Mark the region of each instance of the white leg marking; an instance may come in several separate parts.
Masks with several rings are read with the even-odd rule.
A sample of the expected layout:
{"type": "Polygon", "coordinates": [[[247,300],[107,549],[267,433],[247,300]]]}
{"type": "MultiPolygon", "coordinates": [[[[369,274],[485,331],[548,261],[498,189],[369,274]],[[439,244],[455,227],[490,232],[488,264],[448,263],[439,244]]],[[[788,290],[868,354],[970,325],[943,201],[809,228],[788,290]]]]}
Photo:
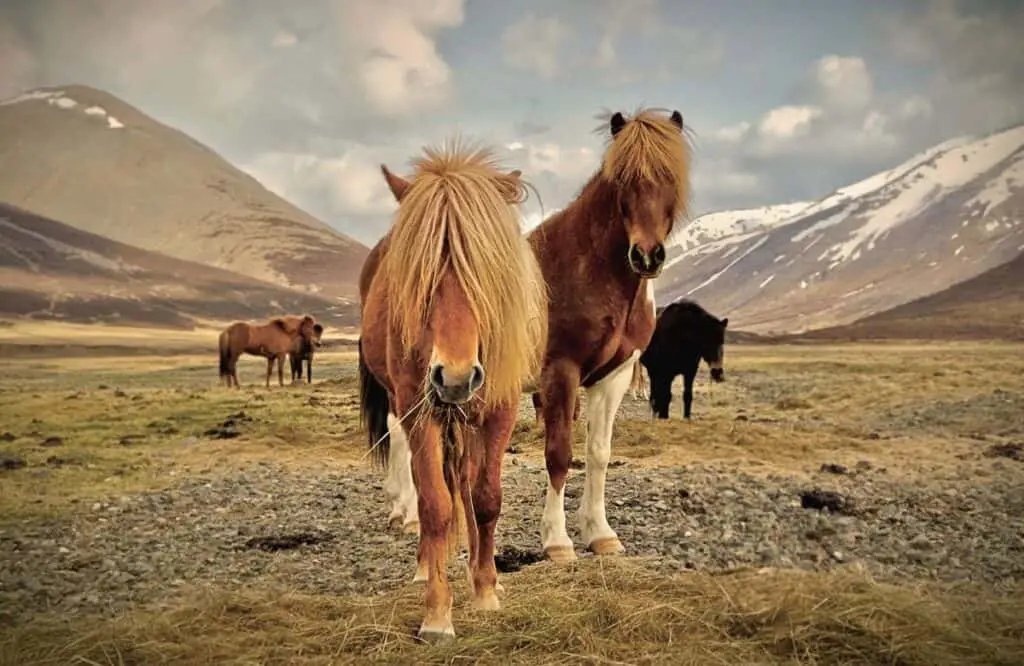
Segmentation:
{"type": "Polygon", "coordinates": [[[408,439],[400,422],[394,415],[388,414],[388,423],[390,438],[390,446],[387,478],[385,484],[385,489],[393,503],[389,521],[397,522],[410,531],[418,521],[418,498],[411,471],[411,452],[408,439]]]}
{"type": "Polygon", "coordinates": [[[573,551],[573,543],[567,533],[564,503],[564,485],[562,491],[557,491],[551,486],[549,480],[541,523],[541,533],[544,552],[549,553],[549,549],[573,551]]]}
{"type": "Polygon", "coordinates": [[[587,428],[584,489],[577,515],[583,540],[590,547],[595,541],[617,539],[617,535],[607,523],[605,509],[605,487],[607,468],[610,459],[612,430],[614,420],[630,382],[632,370],[640,352],[635,352],[630,358],[606,377],[587,390],[587,428]]]}

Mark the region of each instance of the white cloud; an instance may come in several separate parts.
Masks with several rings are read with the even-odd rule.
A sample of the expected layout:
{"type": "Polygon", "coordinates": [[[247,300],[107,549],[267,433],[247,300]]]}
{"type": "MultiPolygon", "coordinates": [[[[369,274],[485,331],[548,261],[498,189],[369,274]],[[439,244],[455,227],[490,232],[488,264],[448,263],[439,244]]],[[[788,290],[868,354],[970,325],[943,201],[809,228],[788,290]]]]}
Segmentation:
{"type": "Polygon", "coordinates": [[[985,131],[1024,119],[1024,48],[1020,47],[1024,26],[1024,7],[1018,3],[957,2],[953,0],[933,0],[921,11],[890,11],[880,13],[879,20],[890,53],[907,64],[932,70],[931,80],[925,93],[931,108],[929,130],[947,135],[959,133],[985,131]]]}
{"type": "Polygon", "coordinates": [[[297,44],[298,42],[298,37],[292,32],[282,30],[275,34],[272,40],[271,45],[276,48],[288,48],[297,44]]]}
{"type": "Polygon", "coordinates": [[[305,153],[270,152],[262,154],[244,169],[271,191],[289,200],[314,199],[324,202],[324,208],[334,216],[386,215],[394,210],[395,203],[381,174],[380,163],[364,149],[354,147],[340,157],[326,157],[305,153]]]}
{"type": "Polygon", "coordinates": [[[773,109],[764,115],[758,125],[758,131],[760,135],[769,139],[791,139],[808,135],[811,123],[822,116],[822,109],[814,106],[798,106],[790,105],[773,109]]]}
{"type": "Polygon", "coordinates": [[[547,80],[555,79],[562,71],[564,66],[564,56],[563,47],[575,37],[575,31],[572,27],[553,15],[540,18],[533,14],[528,14],[524,18],[508,27],[502,35],[503,58],[505,63],[512,67],[534,72],[541,78],[547,80]]]}
{"type": "Polygon", "coordinates": [[[593,148],[585,146],[567,146],[551,142],[538,143],[528,142],[514,142],[505,146],[512,152],[518,168],[522,169],[526,174],[538,174],[542,172],[549,172],[561,179],[580,184],[595,171],[599,163],[600,156],[593,148]]]}
{"type": "Polygon", "coordinates": [[[863,59],[856,57],[844,57],[836,55],[828,55],[818,60],[814,68],[814,75],[819,101],[825,106],[843,111],[848,110],[860,110],[868,106],[872,101],[874,92],[873,80],[863,59]]]}
{"type": "Polygon", "coordinates": [[[440,30],[461,25],[464,19],[463,0],[341,0],[336,5],[341,29],[347,39],[342,49],[357,73],[360,87],[375,110],[390,116],[414,115],[443,106],[453,98],[455,91],[451,68],[438,52],[435,36],[440,30]]]}

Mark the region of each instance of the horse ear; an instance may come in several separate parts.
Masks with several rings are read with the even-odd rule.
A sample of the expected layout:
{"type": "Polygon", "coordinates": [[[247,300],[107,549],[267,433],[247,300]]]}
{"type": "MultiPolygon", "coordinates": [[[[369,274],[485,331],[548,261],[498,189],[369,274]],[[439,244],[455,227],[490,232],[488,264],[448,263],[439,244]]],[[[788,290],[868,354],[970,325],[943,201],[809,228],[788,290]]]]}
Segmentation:
{"type": "Polygon", "coordinates": [[[676,124],[679,129],[682,130],[684,125],[683,120],[682,114],[678,110],[674,110],[671,115],[670,118],[674,124],[676,124]]]}
{"type": "Polygon", "coordinates": [[[728,317],[725,318],[721,320],[721,324],[722,328],[726,328],[728,324],[728,317]]]}
{"type": "Polygon", "coordinates": [[[381,170],[388,185],[396,201],[400,202],[404,196],[410,185],[408,181],[394,174],[383,164],[381,164],[381,170]]]}
{"type": "Polygon", "coordinates": [[[610,118],[610,129],[613,137],[617,135],[626,125],[626,120],[621,112],[617,112],[610,118]]]}
{"type": "Polygon", "coordinates": [[[525,194],[521,179],[522,171],[517,169],[499,177],[499,186],[506,201],[511,204],[515,204],[522,203],[525,194]]]}

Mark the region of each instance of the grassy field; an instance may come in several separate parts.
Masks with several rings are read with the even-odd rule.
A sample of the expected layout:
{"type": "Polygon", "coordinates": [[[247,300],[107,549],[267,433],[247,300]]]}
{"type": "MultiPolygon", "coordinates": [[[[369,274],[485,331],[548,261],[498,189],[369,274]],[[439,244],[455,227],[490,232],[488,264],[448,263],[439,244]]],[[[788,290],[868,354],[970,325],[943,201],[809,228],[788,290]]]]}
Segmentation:
{"type": "MultiPolygon", "coordinates": [[[[208,664],[491,663],[1012,664],[1024,659],[1024,590],[927,581],[899,587],[876,582],[856,566],[825,573],[775,569],[656,574],[630,558],[585,559],[568,569],[542,563],[505,576],[505,607],[498,615],[481,615],[457,605],[455,621],[460,637],[452,646],[425,648],[411,637],[420,610],[419,589],[411,584],[379,597],[301,594],[285,578],[258,589],[169,589],[164,600],[109,617],[40,613],[27,622],[0,620],[0,664],[208,664]]],[[[151,335],[108,336],[141,349],[131,356],[27,356],[4,359],[0,395],[0,538],[11,540],[41,524],[86,519],[96,501],[178,485],[189,476],[218,476],[266,462],[313,475],[365,468],[364,435],[358,426],[354,353],[333,350],[318,356],[313,386],[262,387],[263,361],[248,358],[240,365],[241,391],[218,388],[214,353],[189,354],[188,347],[203,341],[182,333],[181,352],[168,357],[155,346],[151,335]]],[[[726,384],[710,386],[700,379],[691,423],[682,422],[677,389],[670,422],[651,422],[642,404],[627,397],[616,426],[612,455],[640,468],[729,463],[752,475],[814,475],[822,460],[851,467],[864,460],[896,477],[941,479],[976,468],[980,485],[993,475],[993,458],[978,455],[979,448],[1002,446],[1012,454],[1000,459],[1002,480],[1024,481],[1013,447],[1024,439],[1024,346],[1005,344],[878,344],[863,345],[731,346],[726,355],[726,384]]],[[[512,442],[523,461],[542,465],[543,438],[526,406],[512,442]]],[[[0,341],[16,344],[19,337],[10,330],[0,341]]],[[[459,580],[455,595],[465,601],[467,591],[459,580]]]]}

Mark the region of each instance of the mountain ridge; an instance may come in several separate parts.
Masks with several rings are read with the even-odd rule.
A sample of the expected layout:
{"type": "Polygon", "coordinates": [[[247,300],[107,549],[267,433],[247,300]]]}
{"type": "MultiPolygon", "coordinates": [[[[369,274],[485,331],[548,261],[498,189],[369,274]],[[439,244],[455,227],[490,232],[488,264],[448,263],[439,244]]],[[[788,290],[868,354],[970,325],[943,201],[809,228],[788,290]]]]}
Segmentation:
{"type": "Polygon", "coordinates": [[[27,211],[0,201],[0,305],[0,315],[17,318],[191,329],[203,322],[223,322],[240,319],[259,319],[288,312],[307,312],[327,322],[342,326],[354,323],[358,316],[355,305],[337,303],[330,299],[290,289],[221,269],[171,257],[115,241],[27,211]]]}
{"type": "MultiPolygon", "coordinates": [[[[706,214],[680,230],[671,245],[668,265],[655,288],[661,304],[683,297],[698,299],[719,316],[729,316],[731,324],[750,332],[787,334],[849,323],[942,290],[1010,260],[1024,249],[1024,124],[985,135],[956,137],[918,153],[896,166],[835,191],[805,207],[803,202],[763,207],[765,222],[749,214],[743,226],[723,224],[715,237],[692,245],[690,227],[709,228],[706,214]],[[782,214],[787,208],[796,210],[790,217],[782,214]]],[[[710,214],[721,220],[739,217],[738,212],[722,211],[710,214]]]]}
{"type": "Polygon", "coordinates": [[[236,272],[260,280],[350,303],[357,295],[358,272],[369,249],[266,189],[256,179],[189,135],[154,119],[114,95],[86,86],[71,85],[40,88],[0,102],[0,172],[0,199],[40,215],[139,248],[236,272]]]}

